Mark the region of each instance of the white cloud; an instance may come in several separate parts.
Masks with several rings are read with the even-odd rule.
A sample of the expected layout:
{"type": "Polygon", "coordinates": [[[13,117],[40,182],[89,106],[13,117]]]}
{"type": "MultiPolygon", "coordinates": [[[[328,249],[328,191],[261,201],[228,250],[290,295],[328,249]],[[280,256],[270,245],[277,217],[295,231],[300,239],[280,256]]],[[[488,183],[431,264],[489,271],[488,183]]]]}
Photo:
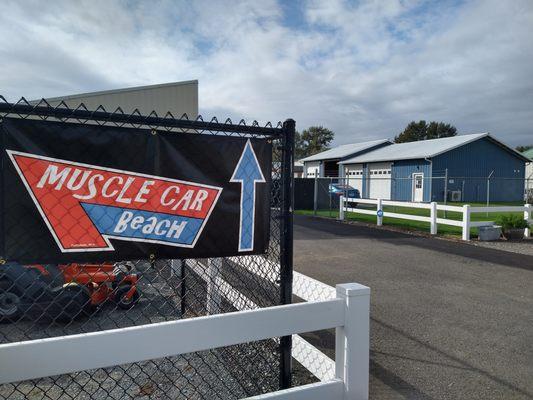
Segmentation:
{"type": "Polygon", "coordinates": [[[337,132],[337,144],[396,135],[411,119],[441,120],[455,124],[461,132],[487,131],[512,144],[533,142],[531,123],[533,119],[533,40],[533,3],[526,0],[507,2],[489,0],[463,3],[403,1],[372,2],[314,1],[303,3],[301,18],[293,24],[283,15],[287,8],[274,0],[258,2],[235,1],[231,3],[215,1],[177,2],[171,1],[141,2],[101,1],[61,2],[4,1],[0,22],[0,92],[12,100],[22,95],[32,98],[179,80],[200,79],[200,111],[206,115],[275,121],[293,116],[300,128],[322,123],[337,132]]]}

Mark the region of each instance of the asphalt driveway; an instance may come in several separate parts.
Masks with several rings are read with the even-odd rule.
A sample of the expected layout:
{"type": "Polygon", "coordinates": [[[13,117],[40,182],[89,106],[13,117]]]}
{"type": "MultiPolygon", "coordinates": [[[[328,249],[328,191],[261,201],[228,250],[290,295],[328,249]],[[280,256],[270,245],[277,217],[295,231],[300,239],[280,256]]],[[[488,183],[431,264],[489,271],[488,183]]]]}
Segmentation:
{"type": "MultiPolygon", "coordinates": [[[[442,240],[419,237],[357,225],[342,224],[333,220],[295,216],[295,269],[330,285],[346,282],[358,282],[371,287],[371,370],[370,391],[371,399],[533,399],[533,257],[442,240]]],[[[306,337],[327,352],[332,353],[334,342],[333,332],[322,332],[306,337]]]]}

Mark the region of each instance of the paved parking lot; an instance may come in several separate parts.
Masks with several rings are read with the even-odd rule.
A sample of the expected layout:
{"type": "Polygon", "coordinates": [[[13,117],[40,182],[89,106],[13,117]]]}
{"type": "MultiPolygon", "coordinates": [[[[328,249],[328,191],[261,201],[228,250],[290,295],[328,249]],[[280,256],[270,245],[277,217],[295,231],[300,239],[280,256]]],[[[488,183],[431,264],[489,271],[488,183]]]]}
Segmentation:
{"type": "MultiPolygon", "coordinates": [[[[437,239],[431,239],[357,225],[342,224],[332,220],[295,216],[295,270],[332,285],[355,281],[371,287],[371,370],[370,393],[372,399],[533,399],[533,257],[437,239]]],[[[333,332],[321,332],[307,337],[331,355],[334,341],[333,332]]]]}

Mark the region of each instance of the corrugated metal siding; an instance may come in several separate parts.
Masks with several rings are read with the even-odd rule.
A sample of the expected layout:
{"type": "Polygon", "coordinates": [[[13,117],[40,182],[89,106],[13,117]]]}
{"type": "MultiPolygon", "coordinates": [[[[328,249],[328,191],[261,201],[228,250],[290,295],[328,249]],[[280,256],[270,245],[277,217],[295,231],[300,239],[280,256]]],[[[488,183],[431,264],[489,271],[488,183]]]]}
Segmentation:
{"type": "MultiPolygon", "coordinates": [[[[463,201],[474,202],[481,202],[486,201],[487,181],[486,177],[494,170],[490,186],[490,201],[519,201],[523,200],[525,169],[525,162],[521,160],[488,139],[484,138],[433,158],[433,170],[441,176],[447,167],[449,176],[454,182],[448,182],[448,191],[462,190],[464,181],[463,201]]],[[[434,179],[433,190],[433,195],[442,198],[443,194],[443,180],[434,179]],[[440,180],[442,184],[437,184],[440,180]]]]}
{"type": "Polygon", "coordinates": [[[189,81],[172,84],[167,84],[136,88],[122,89],[115,91],[109,91],[97,93],[90,93],[79,95],[59,97],[47,100],[54,106],[58,104],[63,100],[68,106],[74,108],[83,102],[89,110],[94,110],[101,104],[106,110],[111,112],[120,106],[125,113],[130,113],[137,109],[144,115],[148,115],[151,111],[155,110],[159,116],[164,116],[169,111],[177,118],[181,117],[183,114],[187,114],[190,119],[195,119],[198,115],[198,81],[189,81]]]}
{"type": "Polygon", "coordinates": [[[430,201],[431,185],[431,163],[422,159],[420,160],[407,160],[394,162],[392,166],[392,174],[391,197],[393,200],[404,201],[412,201],[412,188],[413,182],[412,177],[413,173],[424,173],[423,201],[430,201]]]}

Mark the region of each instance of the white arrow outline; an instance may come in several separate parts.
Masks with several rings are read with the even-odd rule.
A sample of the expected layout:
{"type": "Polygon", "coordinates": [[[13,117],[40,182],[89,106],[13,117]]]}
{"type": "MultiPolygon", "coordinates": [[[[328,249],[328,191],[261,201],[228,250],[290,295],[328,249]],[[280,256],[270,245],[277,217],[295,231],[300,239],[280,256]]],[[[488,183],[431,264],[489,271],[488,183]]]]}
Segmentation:
{"type": "Polygon", "coordinates": [[[239,246],[238,251],[241,252],[248,251],[252,251],[254,247],[255,217],[256,189],[256,183],[266,183],[260,164],[256,156],[255,152],[251,143],[250,139],[248,139],[243,150],[230,180],[230,182],[237,183],[241,183],[240,208],[239,233],[239,246]],[[251,248],[241,248],[241,240],[243,220],[243,193],[244,183],[243,179],[236,179],[235,176],[239,168],[245,153],[248,146],[250,147],[253,156],[261,176],[260,180],[253,179],[254,188],[253,193],[252,220],[252,227],[251,248]]]}

